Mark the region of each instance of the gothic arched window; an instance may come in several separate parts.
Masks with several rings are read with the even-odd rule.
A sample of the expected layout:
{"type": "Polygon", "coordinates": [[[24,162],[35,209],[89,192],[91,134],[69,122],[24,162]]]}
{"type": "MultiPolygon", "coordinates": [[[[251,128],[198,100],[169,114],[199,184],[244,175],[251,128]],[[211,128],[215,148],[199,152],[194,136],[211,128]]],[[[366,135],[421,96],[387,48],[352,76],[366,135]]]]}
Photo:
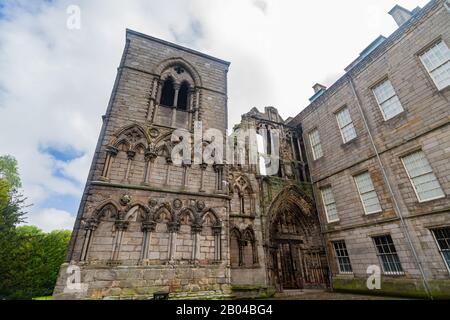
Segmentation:
{"type": "Polygon", "coordinates": [[[173,106],[174,102],[175,89],[174,88],[174,83],[173,79],[169,77],[169,78],[164,81],[162,89],[161,98],[160,104],[166,106],[173,106]]]}
{"type": "Polygon", "coordinates": [[[189,85],[187,82],[183,82],[180,87],[178,95],[177,106],[180,110],[187,111],[188,107],[188,101],[189,85]]]}

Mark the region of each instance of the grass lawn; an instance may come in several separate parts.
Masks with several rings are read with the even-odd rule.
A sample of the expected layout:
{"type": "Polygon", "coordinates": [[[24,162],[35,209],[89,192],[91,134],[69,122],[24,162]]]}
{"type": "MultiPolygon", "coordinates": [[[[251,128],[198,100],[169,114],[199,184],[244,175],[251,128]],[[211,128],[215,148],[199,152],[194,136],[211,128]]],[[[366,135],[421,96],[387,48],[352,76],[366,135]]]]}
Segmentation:
{"type": "Polygon", "coordinates": [[[31,299],[33,300],[53,300],[53,296],[46,296],[42,297],[37,297],[31,299]]]}

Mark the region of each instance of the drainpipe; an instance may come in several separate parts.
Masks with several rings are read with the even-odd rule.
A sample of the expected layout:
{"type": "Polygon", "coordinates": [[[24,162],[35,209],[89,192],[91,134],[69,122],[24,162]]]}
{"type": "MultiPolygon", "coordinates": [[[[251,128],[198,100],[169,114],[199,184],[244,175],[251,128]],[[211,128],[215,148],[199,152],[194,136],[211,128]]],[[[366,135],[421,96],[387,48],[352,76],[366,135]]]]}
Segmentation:
{"type": "Polygon", "coordinates": [[[415,261],[419,269],[422,279],[423,284],[426,291],[431,300],[433,300],[433,298],[423,267],[416,250],[414,246],[407,226],[401,211],[392,187],[387,175],[385,168],[383,164],[378,150],[375,143],[370,129],[366,118],[363,111],[361,102],[359,97],[356,91],[352,77],[348,76],[349,83],[356,101],[358,108],[364,123],[365,128],[368,134],[370,142],[376,154],[377,161],[381,169],[384,180],[388,188],[390,194],[393,201],[395,211],[397,216],[400,220],[403,233],[409,245],[415,261]]]}

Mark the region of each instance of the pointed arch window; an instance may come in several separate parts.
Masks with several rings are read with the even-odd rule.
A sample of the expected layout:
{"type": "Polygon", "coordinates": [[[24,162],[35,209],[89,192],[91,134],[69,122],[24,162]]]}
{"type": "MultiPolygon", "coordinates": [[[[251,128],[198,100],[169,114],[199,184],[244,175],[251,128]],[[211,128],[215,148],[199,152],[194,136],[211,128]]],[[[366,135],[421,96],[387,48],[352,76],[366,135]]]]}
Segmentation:
{"type": "Polygon", "coordinates": [[[178,94],[177,104],[177,108],[181,110],[186,111],[188,110],[188,99],[189,89],[189,85],[187,82],[183,82],[180,87],[178,94]]]}

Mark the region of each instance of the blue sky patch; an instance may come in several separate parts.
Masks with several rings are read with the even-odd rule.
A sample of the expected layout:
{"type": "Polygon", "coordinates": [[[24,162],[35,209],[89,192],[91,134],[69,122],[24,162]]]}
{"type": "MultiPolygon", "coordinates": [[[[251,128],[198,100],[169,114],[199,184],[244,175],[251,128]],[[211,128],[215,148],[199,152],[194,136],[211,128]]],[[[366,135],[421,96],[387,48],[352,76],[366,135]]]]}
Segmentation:
{"type": "Polygon", "coordinates": [[[69,212],[70,213],[74,216],[77,214],[78,209],[80,202],[80,198],[79,196],[67,195],[55,195],[47,198],[47,199],[44,203],[40,205],[40,207],[45,208],[52,208],[69,212]]]}
{"type": "Polygon", "coordinates": [[[75,149],[70,146],[63,148],[53,147],[49,146],[51,147],[40,147],[39,149],[41,153],[45,153],[49,155],[56,160],[67,162],[68,162],[81,157],[84,155],[84,152],[79,151],[75,149]]]}

